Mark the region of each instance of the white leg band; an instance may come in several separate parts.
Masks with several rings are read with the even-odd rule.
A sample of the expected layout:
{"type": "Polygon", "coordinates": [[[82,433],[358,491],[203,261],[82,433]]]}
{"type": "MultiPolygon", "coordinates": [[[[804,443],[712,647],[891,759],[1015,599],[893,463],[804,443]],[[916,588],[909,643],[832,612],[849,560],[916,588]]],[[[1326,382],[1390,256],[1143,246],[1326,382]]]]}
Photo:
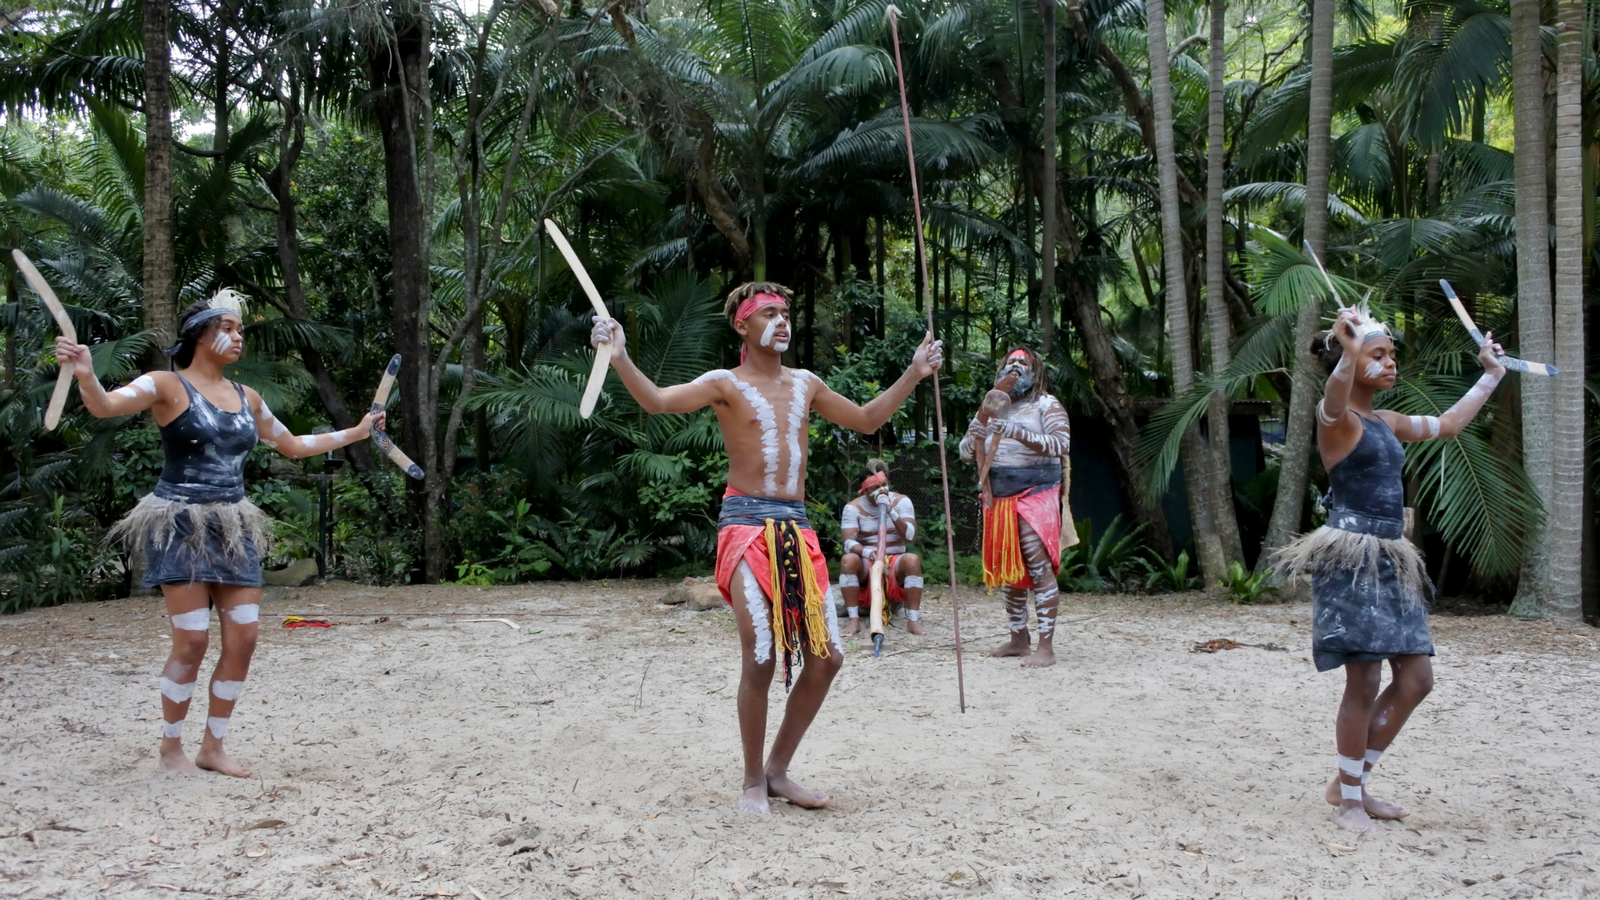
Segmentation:
{"type": "Polygon", "coordinates": [[[160,680],[160,691],[163,696],[175,703],[184,703],[190,701],[196,686],[195,682],[180,684],[167,677],[163,676],[160,680]]]}
{"type": "Polygon", "coordinates": [[[220,717],[211,717],[207,719],[207,727],[211,734],[218,740],[222,740],[228,727],[229,719],[220,717]]]}
{"type": "Polygon", "coordinates": [[[858,575],[846,573],[839,576],[839,583],[840,587],[851,586],[859,586],[859,580],[858,575]]]}
{"type": "Polygon", "coordinates": [[[205,631],[209,629],[210,615],[210,610],[207,606],[199,609],[170,616],[170,620],[173,627],[180,630],[197,631],[205,631]]]}
{"type": "Polygon", "coordinates": [[[905,589],[920,589],[924,587],[924,579],[922,575],[907,575],[902,580],[902,587],[905,589]]]}
{"type": "Polygon", "coordinates": [[[920,620],[920,610],[914,609],[906,610],[906,614],[908,621],[916,622],[920,620]]]}
{"type": "Polygon", "coordinates": [[[1344,774],[1351,777],[1359,778],[1364,770],[1365,760],[1338,755],[1338,766],[1340,771],[1344,774]]]}
{"type": "Polygon", "coordinates": [[[1365,761],[1367,768],[1363,773],[1361,777],[1363,787],[1367,782],[1372,770],[1377,764],[1384,752],[1383,750],[1376,750],[1368,749],[1365,755],[1365,761]]]}
{"type": "Polygon", "coordinates": [[[259,622],[259,604],[243,604],[227,610],[227,615],[234,623],[243,625],[259,622]]]}
{"type": "Polygon", "coordinates": [[[1352,785],[1341,782],[1340,784],[1341,798],[1346,801],[1361,802],[1363,789],[1361,785],[1352,785]]]}
{"type": "Polygon", "coordinates": [[[852,605],[846,607],[848,618],[855,619],[859,618],[859,607],[852,605]]]}
{"type": "Polygon", "coordinates": [[[165,738],[177,739],[181,738],[184,722],[181,720],[177,722],[167,722],[163,721],[162,730],[162,736],[165,738]]]}
{"type": "Polygon", "coordinates": [[[211,693],[217,698],[224,701],[236,701],[242,692],[244,681],[228,681],[214,680],[211,684],[211,693]]]}

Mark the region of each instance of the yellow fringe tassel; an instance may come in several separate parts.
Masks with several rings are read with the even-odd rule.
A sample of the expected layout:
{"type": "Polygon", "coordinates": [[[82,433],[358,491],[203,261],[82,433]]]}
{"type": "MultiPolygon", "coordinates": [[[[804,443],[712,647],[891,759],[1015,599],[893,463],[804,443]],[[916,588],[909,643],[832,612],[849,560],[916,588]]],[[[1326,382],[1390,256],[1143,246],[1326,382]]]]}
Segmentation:
{"type": "Polygon", "coordinates": [[[983,545],[984,583],[989,588],[1020,582],[1026,575],[1021,549],[1015,498],[996,498],[984,513],[983,545]]]}
{"type": "Polygon", "coordinates": [[[812,564],[804,537],[797,525],[787,521],[779,525],[774,519],[766,519],[764,535],[767,547],[771,593],[772,626],[775,653],[780,654],[800,648],[788,643],[788,637],[783,618],[782,589],[782,576],[777,547],[779,531],[786,529],[792,532],[801,556],[799,567],[804,591],[804,609],[807,643],[813,656],[826,656],[830,655],[828,627],[824,615],[826,599],[824,591],[817,583],[815,568],[812,564]]]}

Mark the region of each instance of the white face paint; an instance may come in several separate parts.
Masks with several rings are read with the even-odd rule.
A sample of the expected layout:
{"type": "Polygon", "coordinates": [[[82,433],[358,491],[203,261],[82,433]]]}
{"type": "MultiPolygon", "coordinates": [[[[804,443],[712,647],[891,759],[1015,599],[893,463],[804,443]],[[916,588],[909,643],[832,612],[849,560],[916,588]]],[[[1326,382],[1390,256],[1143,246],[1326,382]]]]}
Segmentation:
{"type": "Polygon", "coordinates": [[[207,720],[207,727],[211,734],[218,740],[222,740],[228,727],[229,719],[220,717],[209,717],[207,720]]]}
{"type": "Polygon", "coordinates": [[[258,622],[259,616],[259,604],[242,604],[227,611],[228,617],[237,624],[250,624],[258,622]]]}
{"type": "Polygon", "coordinates": [[[1369,361],[1365,367],[1365,375],[1369,380],[1377,378],[1383,374],[1383,367],[1381,363],[1374,361],[1369,361]]]}
{"type": "Polygon", "coordinates": [[[160,690],[162,695],[173,702],[181,704],[190,701],[196,686],[195,682],[180,684],[167,677],[163,676],[160,680],[160,690]]]}
{"type": "Polygon", "coordinates": [[[771,346],[774,334],[777,327],[781,321],[781,317],[775,317],[769,321],[762,334],[760,340],[760,345],[764,347],[771,346]]]}
{"type": "Polygon", "coordinates": [[[180,630],[197,631],[205,631],[209,628],[210,614],[209,608],[202,608],[188,612],[172,615],[170,620],[173,627],[180,630]]]}
{"type": "Polygon", "coordinates": [[[794,379],[788,413],[788,444],[790,455],[785,484],[786,493],[793,495],[798,492],[798,484],[802,467],[802,457],[800,437],[805,428],[808,410],[806,404],[810,374],[802,370],[798,370],[793,373],[794,379]]]}
{"type": "Polygon", "coordinates": [[[233,339],[229,334],[219,329],[214,335],[211,344],[214,351],[219,355],[224,354],[233,347],[233,339]]]}
{"type": "Polygon", "coordinates": [[[216,680],[211,683],[211,693],[220,700],[227,701],[236,701],[242,692],[244,681],[226,681],[216,680]]]}

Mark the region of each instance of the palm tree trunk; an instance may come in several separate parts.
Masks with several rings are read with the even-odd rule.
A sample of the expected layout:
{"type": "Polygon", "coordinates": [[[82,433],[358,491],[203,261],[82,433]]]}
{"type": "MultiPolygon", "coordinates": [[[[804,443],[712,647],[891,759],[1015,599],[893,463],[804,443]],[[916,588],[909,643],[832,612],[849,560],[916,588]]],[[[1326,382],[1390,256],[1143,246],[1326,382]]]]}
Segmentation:
{"type": "MultiPolygon", "coordinates": [[[[146,137],[143,209],[143,255],[142,268],[144,328],[153,334],[157,349],[174,340],[176,327],[174,233],[169,22],[170,0],[146,0],[143,9],[142,36],[145,54],[144,103],[146,137]]],[[[165,368],[170,364],[160,350],[152,350],[148,368],[165,368]]]]}
{"type": "Polygon", "coordinates": [[[1055,248],[1056,236],[1055,203],[1051,200],[1057,192],[1056,139],[1057,106],[1056,101],[1056,33],[1055,0],[1039,0],[1043,31],[1043,138],[1041,224],[1041,275],[1040,298],[1041,346],[1044,355],[1048,357],[1055,345],[1056,319],[1055,290],[1055,248]]]}
{"type": "MultiPolygon", "coordinates": [[[[1525,358],[1539,360],[1555,358],[1551,286],[1546,162],[1547,136],[1540,0],[1511,0],[1513,71],[1515,197],[1519,351],[1525,358]]],[[[1554,384],[1545,378],[1518,378],[1522,407],[1523,458],[1530,483],[1547,512],[1553,494],[1554,448],[1553,442],[1554,384]]],[[[1548,518],[1540,518],[1528,535],[1527,550],[1511,615],[1530,617],[1543,615],[1550,571],[1548,518]]]]}
{"type": "MultiPolygon", "coordinates": [[[[1212,378],[1221,377],[1229,368],[1232,325],[1225,293],[1226,252],[1223,193],[1225,186],[1225,24],[1226,0],[1212,0],[1209,49],[1209,112],[1207,158],[1206,273],[1206,299],[1212,378]]],[[[1230,400],[1224,390],[1213,392],[1208,415],[1210,445],[1213,457],[1212,500],[1213,519],[1226,561],[1243,561],[1243,552],[1233,500],[1231,447],[1229,421],[1230,400]]]]}
{"type": "MultiPolygon", "coordinates": [[[[1309,356],[1309,343],[1319,324],[1320,307],[1314,298],[1308,298],[1297,317],[1291,364],[1292,380],[1284,449],[1277,493],[1257,570],[1264,569],[1272,551],[1285,545],[1299,531],[1308,478],[1314,428],[1313,415],[1319,389],[1309,356]]],[[[1327,203],[1330,177],[1334,0],[1312,0],[1310,81],[1304,237],[1319,255],[1324,257],[1327,243],[1327,203]]]]}
{"type": "MultiPolygon", "coordinates": [[[[1182,396],[1194,386],[1194,367],[1177,182],[1177,167],[1173,130],[1173,107],[1165,23],[1165,0],[1146,0],[1157,169],[1160,189],[1167,327],[1175,396],[1182,396]]],[[[1201,568],[1209,584],[1220,580],[1226,567],[1212,512],[1213,457],[1196,424],[1190,426],[1183,439],[1182,463],[1191,516],[1192,534],[1201,568]]]]}
{"type": "Polygon", "coordinates": [[[1580,620],[1582,611],[1582,552],[1584,476],[1584,342],[1584,211],[1589,198],[1585,196],[1583,142],[1584,0],[1558,0],[1558,64],[1556,105],[1555,214],[1556,232],[1554,314],[1555,331],[1554,357],[1562,375],[1554,383],[1553,488],[1549,505],[1549,575],[1544,607],[1547,615],[1580,620]]]}

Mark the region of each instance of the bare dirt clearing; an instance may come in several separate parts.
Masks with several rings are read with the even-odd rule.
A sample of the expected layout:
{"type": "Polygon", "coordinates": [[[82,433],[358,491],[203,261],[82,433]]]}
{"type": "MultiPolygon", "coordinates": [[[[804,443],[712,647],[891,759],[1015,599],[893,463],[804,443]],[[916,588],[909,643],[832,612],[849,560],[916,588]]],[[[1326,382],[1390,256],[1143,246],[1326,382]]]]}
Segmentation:
{"type": "MultiPolygon", "coordinates": [[[[893,631],[881,660],[859,639],[793,767],[800,783],[833,794],[832,808],[812,813],[777,802],[769,818],[736,814],[740,772],[734,705],[737,643],[731,613],[658,606],[665,582],[389,589],[326,585],[267,599],[257,660],[228,737],[231,754],[257,771],[252,780],[159,775],[157,677],[169,640],[163,606],[156,598],[64,607],[0,618],[0,897],[263,897],[878,897],[1576,897],[1600,891],[1600,635],[1589,629],[1495,618],[1435,617],[1437,687],[1377,771],[1373,788],[1414,813],[1362,839],[1334,828],[1321,794],[1335,767],[1331,720],[1344,679],[1309,663],[1308,605],[1233,608],[1177,598],[1064,597],[1057,668],[1023,672],[1015,662],[978,657],[1005,631],[999,600],[963,589],[968,712],[958,712],[947,603],[930,599],[925,638],[893,631]],[[1194,643],[1217,638],[1289,648],[1191,652],[1194,643]],[[357,623],[328,629],[282,629],[287,613],[357,623]]],[[[192,749],[204,720],[198,701],[185,734],[192,749]]],[[[783,697],[780,674],[773,691],[775,730],[783,697]]]]}

